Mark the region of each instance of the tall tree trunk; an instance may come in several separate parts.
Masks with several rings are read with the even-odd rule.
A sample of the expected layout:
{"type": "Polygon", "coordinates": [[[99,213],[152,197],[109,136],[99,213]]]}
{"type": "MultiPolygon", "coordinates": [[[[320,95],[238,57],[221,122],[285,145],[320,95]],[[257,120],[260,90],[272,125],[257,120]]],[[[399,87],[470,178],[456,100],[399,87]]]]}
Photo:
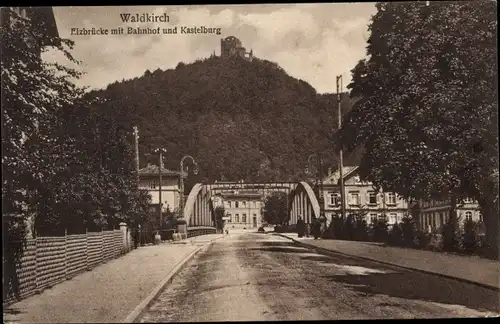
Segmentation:
{"type": "Polygon", "coordinates": [[[484,223],[486,230],[486,252],[488,257],[499,261],[500,240],[499,239],[500,226],[500,222],[499,209],[498,202],[493,200],[486,199],[490,197],[485,197],[479,201],[481,208],[481,212],[483,216],[484,223]]]}
{"type": "Polygon", "coordinates": [[[486,174],[480,184],[479,196],[477,200],[480,206],[486,232],[486,251],[488,257],[497,260],[499,259],[500,242],[499,238],[500,226],[499,199],[498,164],[490,168],[491,172],[486,174]]]}

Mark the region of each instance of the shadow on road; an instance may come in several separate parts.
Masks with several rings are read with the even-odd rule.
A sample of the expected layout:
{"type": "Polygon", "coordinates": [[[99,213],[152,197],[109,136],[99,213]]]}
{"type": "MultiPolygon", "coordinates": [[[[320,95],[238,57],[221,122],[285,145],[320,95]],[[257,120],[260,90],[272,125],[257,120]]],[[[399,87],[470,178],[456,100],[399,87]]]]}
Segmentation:
{"type": "Polygon", "coordinates": [[[251,248],[247,250],[254,251],[272,252],[287,253],[311,253],[311,250],[299,246],[292,242],[275,242],[272,241],[268,242],[259,242],[259,244],[263,247],[255,248],[251,248]]]}
{"type": "Polygon", "coordinates": [[[317,261],[324,265],[329,264],[345,273],[326,276],[321,276],[337,283],[342,283],[354,291],[365,295],[372,296],[380,294],[398,298],[420,300],[453,305],[460,305],[480,311],[500,312],[500,301],[496,291],[460,281],[384,265],[364,260],[346,257],[312,256],[302,256],[302,260],[317,261]]]}

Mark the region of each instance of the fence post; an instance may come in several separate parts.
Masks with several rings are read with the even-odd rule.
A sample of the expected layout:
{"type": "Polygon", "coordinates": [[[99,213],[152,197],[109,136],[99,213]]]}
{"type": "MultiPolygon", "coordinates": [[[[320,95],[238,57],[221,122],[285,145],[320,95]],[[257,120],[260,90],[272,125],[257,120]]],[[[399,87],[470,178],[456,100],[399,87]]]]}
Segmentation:
{"type": "Polygon", "coordinates": [[[65,252],[64,272],[64,276],[66,280],[68,277],[68,246],[67,233],[67,229],[65,229],[65,240],[64,244],[65,252]]]}
{"type": "Polygon", "coordinates": [[[38,284],[38,242],[38,237],[39,236],[35,237],[35,293],[37,293],[38,294],[40,292],[38,284]]]}
{"type": "Polygon", "coordinates": [[[86,263],[86,267],[87,271],[89,268],[88,248],[88,230],[86,227],[85,232],[85,253],[86,263]]]}
{"type": "Polygon", "coordinates": [[[125,222],[121,222],[119,225],[123,236],[123,244],[122,253],[126,253],[127,251],[127,245],[128,247],[127,240],[127,225],[125,222]]]}
{"type": "Polygon", "coordinates": [[[100,263],[104,262],[105,261],[104,250],[104,234],[102,226],[101,229],[101,248],[100,259],[100,263]]]}

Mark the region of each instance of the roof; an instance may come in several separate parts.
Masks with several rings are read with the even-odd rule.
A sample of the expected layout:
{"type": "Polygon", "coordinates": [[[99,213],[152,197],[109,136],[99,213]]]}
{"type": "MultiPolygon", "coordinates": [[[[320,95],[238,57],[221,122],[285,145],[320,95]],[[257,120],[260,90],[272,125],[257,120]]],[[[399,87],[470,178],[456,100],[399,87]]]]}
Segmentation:
{"type": "MultiPolygon", "coordinates": [[[[326,184],[338,184],[338,183],[340,179],[340,174],[339,170],[337,170],[329,176],[324,179],[323,183],[326,184]]],[[[344,179],[350,175],[359,168],[357,167],[359,166],[344,166],[342,169],[343,173],[343,177],[344,179]]]]}
{"type": "MultiPolygon", "coordinates": [[[[139,176],[158,176],[159,174],[159,168],[158,166],[149,164],[149,165],[144,168],[140,169],[139,170],[139,176]]],[[[175,171],[163,168],[161,174],[163,175],[179,177],[180,175],[180,171],[175,171]]],[[[187,177],[187,173],[183,171],[183,177],[185,178],[187,177]]]]}

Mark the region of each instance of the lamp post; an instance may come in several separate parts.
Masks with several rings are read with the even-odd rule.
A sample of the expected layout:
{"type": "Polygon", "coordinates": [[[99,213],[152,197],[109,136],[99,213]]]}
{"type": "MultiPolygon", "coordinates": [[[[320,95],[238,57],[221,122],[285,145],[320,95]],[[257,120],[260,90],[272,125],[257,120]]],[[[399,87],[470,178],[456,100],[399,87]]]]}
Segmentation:
{"type": "MultiPolygon", "coordinates": [[[[345,216],[345,192],[343,174],[343,152],[342,147],[340,144],[339,155],[339,174],[340,178],[339,180],[340,184],[341,202],[341,217],[344,218],[345,216]]],[[[342,88],[342,75],[336,76],[337,93],[338,115],[338,129],[340,132],[342,120],[341,103],[341,96],[340,92],[342,88]]]]}
{"type": "Polygon", "coordinates": [[[167,153],[167,150],[163,148],[158,148],[154,150],[155,153],[159,153],[159,215],[160,225],[159,229],[161,232],[162,224],[162,177],[163,157],[163,153],[167,153]]]}
{"type": "Polygon", "coordinates": [[[194,171],[194,175],[198,173],[198,166],[196,162],[193,157],[189,155],[186,155],[181,158],[180,163],[180,205],[179,203],[180,211],[183,218],[184,216],[184,187],[183,174],[184,170],[183,168],[185,159],[191,159],[195,167],[194,171]]]}
{"type": "Polygon", "coordinates": [[[138,140],[139,138],[138,127],[134,125],[133,130],[134,139],[135,153],[136,170],[137,176],[137,181],[139,187],[139,155],[138,140]]]}

